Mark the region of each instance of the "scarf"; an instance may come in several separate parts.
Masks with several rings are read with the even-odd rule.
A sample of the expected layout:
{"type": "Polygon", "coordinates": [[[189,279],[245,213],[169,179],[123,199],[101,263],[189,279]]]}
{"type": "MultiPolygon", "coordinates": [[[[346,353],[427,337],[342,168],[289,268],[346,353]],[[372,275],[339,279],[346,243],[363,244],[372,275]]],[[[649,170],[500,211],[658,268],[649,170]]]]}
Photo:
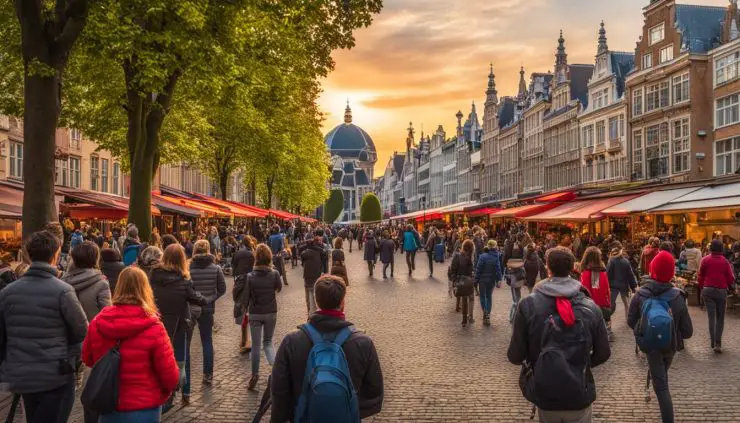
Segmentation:
{"type": "Polygon", "coordinates": [[[345,314],[343,311],[339,310],[319,310],[315,313],[322,315],[342,319],[340,320],[345,320],[345,314]]]}

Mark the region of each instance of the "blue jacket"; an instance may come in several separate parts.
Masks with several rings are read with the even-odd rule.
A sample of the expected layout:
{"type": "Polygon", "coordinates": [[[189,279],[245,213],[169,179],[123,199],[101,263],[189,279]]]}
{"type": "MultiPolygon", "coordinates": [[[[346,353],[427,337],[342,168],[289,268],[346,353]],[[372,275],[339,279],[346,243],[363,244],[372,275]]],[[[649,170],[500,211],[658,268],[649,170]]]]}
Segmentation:
{"type": "Polygon", "coordinates": [[[274,234],[269,237],[268,242],[273,254],[273,255],[277,254],[281,252],[285,249],[285,236],[281,233],[277,233],[279,234],[274,234]]]}
{"type": "Polygon", "coordinates": [[[417,233],[413,231],[405,231],[404,236],[403,247],[405,251],[409,252],[418,250],[421,244],[419,237],[417,233]]]}
{"type": "Polygon", "coordinates": [[[501,255],[498,250],[490,250],[484,252],[478,259],[475,275],[476,282],[482,282],[488,284],[494,284],[502,279],[502,266],[501,255]]]}

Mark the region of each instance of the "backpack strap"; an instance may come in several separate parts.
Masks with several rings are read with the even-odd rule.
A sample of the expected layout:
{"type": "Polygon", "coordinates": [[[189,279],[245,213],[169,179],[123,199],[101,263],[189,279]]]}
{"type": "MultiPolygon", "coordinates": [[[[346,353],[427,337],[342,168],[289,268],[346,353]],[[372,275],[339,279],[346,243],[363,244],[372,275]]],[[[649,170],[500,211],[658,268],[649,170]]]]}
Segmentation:
{"type": "Polygon", "coordinates": [[[337,334],[333,342],[339,346],[341,347],[349,338],[355,331],[354,326],[349,326],[341,329],[337,334]]]}
{"type": "MultiPolygon", "coordinates": [[[[311,323],[307,323],[300,326],[308,335],[314,345],[325,342],[327,342],[327,340],[322,333],[317,330],[311,323]]],[[[330,341],[341,347],[349,338],[355,331],[355,327],[353,325],[351,326],[345,327],[338,331],[335,336],[333,341],[330,341]]]]}
{"type": "Polygon", "coordinates": [[[307,323],[300,326],[308,335],[314,345],[324,342],[324,339],[321,333],[310,323],[307,323]]]}

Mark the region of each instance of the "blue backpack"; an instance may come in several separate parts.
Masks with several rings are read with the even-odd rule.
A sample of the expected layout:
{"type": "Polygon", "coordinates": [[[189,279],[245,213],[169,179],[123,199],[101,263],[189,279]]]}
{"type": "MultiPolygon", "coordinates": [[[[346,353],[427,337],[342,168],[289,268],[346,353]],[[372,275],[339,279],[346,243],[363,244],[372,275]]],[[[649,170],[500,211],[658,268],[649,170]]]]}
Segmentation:
{"type": "Polygon", "coordinates": [[[295,412],[295,423],[360,423],[359,402],[351,378],[348,366],[342,345],[351,335],[354,331],[352,327],[345,327],[332,336],[332,334],[323,335],[314,328],[311,324],[307,323],[300,327],[309,335],[313,345],[308,357],[301,395],[298,400],[295,412]]]}
{"type": "Polygon", "coordinates": [[[643,352],[647,352],[663,350],[667,349],[671,344],[673,336],[673,325],[674,321],[670,305],[670,302],[675,296],[672,289],[660,296],[646,298],[643,302],[641,308],[641,317],[636,328],[635,336],[637,344],[643,352]]]}
{"type": "Polygon", "coordinates": [[[73,232],[71,236],[70,245],[70,249],[74,249],[76,246],[81,245],[84,241],[84,239],[81,233],[77,232],[73,232]]]}
{"type": "Polygon", "coordinates": [[[137,244],[135,245],[130,245],[125,248],[123,255],[122,260],[125,266],[133,265],[137,261],[141,245],[137,244]]]}

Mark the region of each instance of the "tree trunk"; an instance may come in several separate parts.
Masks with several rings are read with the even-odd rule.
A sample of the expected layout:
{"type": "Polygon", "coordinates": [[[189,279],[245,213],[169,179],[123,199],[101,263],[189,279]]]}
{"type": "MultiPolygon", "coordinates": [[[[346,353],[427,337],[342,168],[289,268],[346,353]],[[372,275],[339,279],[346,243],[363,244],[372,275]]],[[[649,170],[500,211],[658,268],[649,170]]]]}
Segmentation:
{"type": "Polygon", "coordinates": [[[225,170],[221,172],[220,173],[219,182],[219,186],[221,193],[221,199],[223,200],[227,200],[227,192],[229,176],[230,176],[225,170]]]}
{"type": "Polygon", "coordinates": [[[151,196],[153,172],[153,156],[147,157],[143,156],[131,164],[131,185],[129,203],[129,222],[134,223],[137,227],[139,231],[139,235],[142,240],[148,240],[152,229],[151,202],[151,196]]]}
{"type": "Polygon", "coordinates": [[[60,111],[60,80],[58,72],[54,77],[44,77],[37,75],[26,75],[24,79],[25,86],[24,145],[23,177],[24,181],[24,192],[22,222],[22,230],[24,239],[34,232],[39,230],[47,223],[59,220],[54,199],[55,171],[56,130],[60,111]]]}
{"type": "Polygon", "coordinates": [[[273,190],[274,182],[274,176],[271,176],[266,182],[267,194],[267,198],[265,203],[267,209],[272,209],[273,190]]]}
{"type": "Polygon", "coordinates": [[[253,172],[249,186],[249,193],[250,191],[249,199],[250,205],[255,206],[256,206],[256,177],[254,172],[253,172]]]}

